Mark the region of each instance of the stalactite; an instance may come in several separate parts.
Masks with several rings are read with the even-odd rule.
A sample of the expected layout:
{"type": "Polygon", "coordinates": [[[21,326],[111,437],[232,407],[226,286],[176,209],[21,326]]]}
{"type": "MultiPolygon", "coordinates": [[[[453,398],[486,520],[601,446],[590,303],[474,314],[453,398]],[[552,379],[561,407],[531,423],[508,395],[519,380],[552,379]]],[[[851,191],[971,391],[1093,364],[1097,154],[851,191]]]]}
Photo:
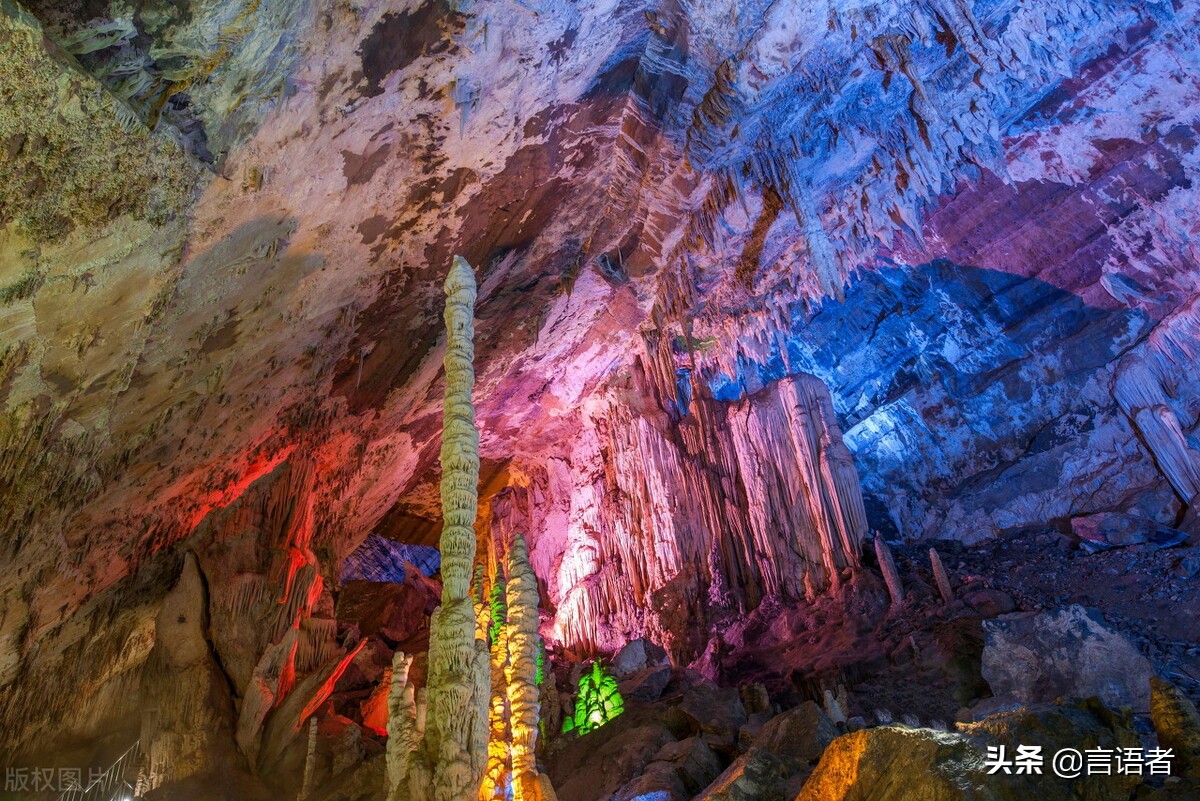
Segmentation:
{"type": "Polygon", "coordinates": [[[945,602],[950,603],[953,599],[953,593],[949,579],[939,554],[936,549],[931,547],[929,553],[933,575],[940,594],[945,602]]]}
{"type": "Polygon", "coordinates": [[[903,589],[899,574],[895,564],[892,552],[882,536],[876,533],[874,540],[874,545],[878,561],[890,595],[893,606],[899,606],[904,604],[904,596],[903,589]]]}

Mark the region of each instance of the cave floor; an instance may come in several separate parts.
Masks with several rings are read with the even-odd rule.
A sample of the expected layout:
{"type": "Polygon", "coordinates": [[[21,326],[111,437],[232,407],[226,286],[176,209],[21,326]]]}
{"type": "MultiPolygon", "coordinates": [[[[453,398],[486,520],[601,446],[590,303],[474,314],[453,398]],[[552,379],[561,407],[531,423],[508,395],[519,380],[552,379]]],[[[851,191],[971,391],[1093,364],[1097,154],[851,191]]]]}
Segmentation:
{"type": "Polygon", "coordinates": [[[936,543],[954,587],[955,599],[947,605],[938,595],[929,565],[928,543],[893,546],[906,591],[905,605],[892,608],[873,565],[845,585],[837,595],[813,603],[779,607],[768,604],[725,629],[719,657],[708,657],[706,671],[725,684],[761,683],[785,706],[846,688],[847,714],[869,721],[903,720],[925,724],[973,719],[988,708],[989,689],[980,675],[984,619],[1014,612],[1034,612],[1077,604],[1099,610],[1110,625],[1128,638],[1158,671],[1198,701],[1200,694],[1200,575],[1188,577],[1186,566],[1200,555],[1200,547],[1154,548],[1138,545],[1088,554],[1052,528],[1016,531],[998,540],[970,547],[954,542],[936,543]]]}

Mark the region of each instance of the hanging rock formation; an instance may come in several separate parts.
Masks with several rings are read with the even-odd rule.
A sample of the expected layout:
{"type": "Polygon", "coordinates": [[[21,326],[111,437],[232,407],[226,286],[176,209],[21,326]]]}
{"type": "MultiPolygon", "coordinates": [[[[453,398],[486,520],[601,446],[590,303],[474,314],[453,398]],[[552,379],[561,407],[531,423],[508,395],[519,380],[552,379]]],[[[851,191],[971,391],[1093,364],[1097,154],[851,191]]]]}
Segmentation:
{"type": "MultiPolygon", "coordinates": [[[[594,409],[573,466],[579,471],[572,486],[550,488],[570,495],[556,500],[568,522],[562,559],[548,585],[557,610],[553,628],[555,638],[567,646],[616,650],[628,640],[644,635],[668,648],[676,658],[691,661],[703,648],[707,621],[756,608],[764,598],[810,598],[841,583],[843,571],[857,568],[866,519],[854,461],[844,446],[827,391],[818,379],[802,375],[777,382],[753,396],[732,404],[696,397],[684,410],[673,401],[677,390],[672,370],[670,382],[636,377],[612,389],[606,403],[594,409]]],[[[548,531],[535,534],[540,543],[563,535],[548,531]]],[[[555,526],[563,525],[556,513],[546,518],[555,526]]]]}

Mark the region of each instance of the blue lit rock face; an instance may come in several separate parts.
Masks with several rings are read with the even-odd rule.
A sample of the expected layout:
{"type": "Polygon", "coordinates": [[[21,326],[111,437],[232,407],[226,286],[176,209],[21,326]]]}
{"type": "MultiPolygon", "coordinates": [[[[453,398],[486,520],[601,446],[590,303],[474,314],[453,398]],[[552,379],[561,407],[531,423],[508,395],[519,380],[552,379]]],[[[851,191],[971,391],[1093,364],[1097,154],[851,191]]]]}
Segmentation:
{"type": "Polygon", "coordinates": [[[1141,311],[1092,308],[1073,295],[1048,284],[998,271],[961,266],[942,260],[916,268],[888,264],[858,277],[847,289],[845,302],[829,301],[807,315],[797,307],[794,326],[782,338],[783,346],[761,361],[743,359],[739,375],[717,374],[709,382],[715,396],[731,399],[793,370],[814,373],[830,386],[849,446],[856,458],[874,525],[904,534],[975,540],[1005,528],[1045,523],[1056,518],[1104,509],[1134,509],[1170,524],[1179,510],[1170,488],[1112,395],[1114,364],[1146,334],[1151,323],[1141,311]]]}
{"type": "Polygon", "coordinates": [[[358,548],[345,559],[339,578],[342,583],[357,580],[382,582],[405,583],[406,569],[413,567],[426,577],[432,576],[440,570],[440,552],[434,547],[400,543],[372,533],[358,548]]]}

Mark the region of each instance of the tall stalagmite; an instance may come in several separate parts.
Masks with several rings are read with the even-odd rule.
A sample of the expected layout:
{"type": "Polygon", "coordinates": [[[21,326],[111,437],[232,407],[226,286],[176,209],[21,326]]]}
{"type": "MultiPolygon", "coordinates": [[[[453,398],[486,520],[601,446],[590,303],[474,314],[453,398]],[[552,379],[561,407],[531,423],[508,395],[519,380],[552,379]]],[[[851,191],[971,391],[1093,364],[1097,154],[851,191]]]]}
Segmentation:
{"type": "Polygon", "coordinates": [[[489,711],[489,729],[488,762],[479,797],[480,801],[503,801],[507,796],[507,786],[511,771],[511,743],[509,722],[510,718],[506,675],[509,661],[506,592],[506,584],[503,567],[497,563],[488,604],[488,634],[491,645],[491,697],[489,711]]]}
{"type": "MultiPolygon", "coordinates": [[[[487,758],[488,646],[476,637],[476,614],[470,586],[476,547],[474,525],[477,514],[479,462],[477,433],[472,397],[473,383],[475,278],[471,266],[456,255],[445,282],[447,346],[445,358],[444,428],[441,452],[441,495],[443,522],[440,544],[443,585],[442,602],[431,618],[428,680],[425,727],[418,748],[408,757],[389,746],[389,774],[392,801],[466,801],[477,794],[487,758]]],[[[416,727],[416,721],[389,721],[389,730],[412,732],[416,727]]],[[[416,712],[405,696],[392,713],[407,716],[416,712]]],[[[403,681],[399,670],[393,669],[393,682],[403,681]]]]}
{"type": "Polygon", "coordinates": [[[539,801],[543,798],[535,755],[539,716],[539,691],[537,685],[538,626],[539,622],[537,580],[531,565],[524,537],[516,533],[508,550],[508,581],[507,585],[508,631],[507,697],[510,710],[513,801],[539,801]]]}

